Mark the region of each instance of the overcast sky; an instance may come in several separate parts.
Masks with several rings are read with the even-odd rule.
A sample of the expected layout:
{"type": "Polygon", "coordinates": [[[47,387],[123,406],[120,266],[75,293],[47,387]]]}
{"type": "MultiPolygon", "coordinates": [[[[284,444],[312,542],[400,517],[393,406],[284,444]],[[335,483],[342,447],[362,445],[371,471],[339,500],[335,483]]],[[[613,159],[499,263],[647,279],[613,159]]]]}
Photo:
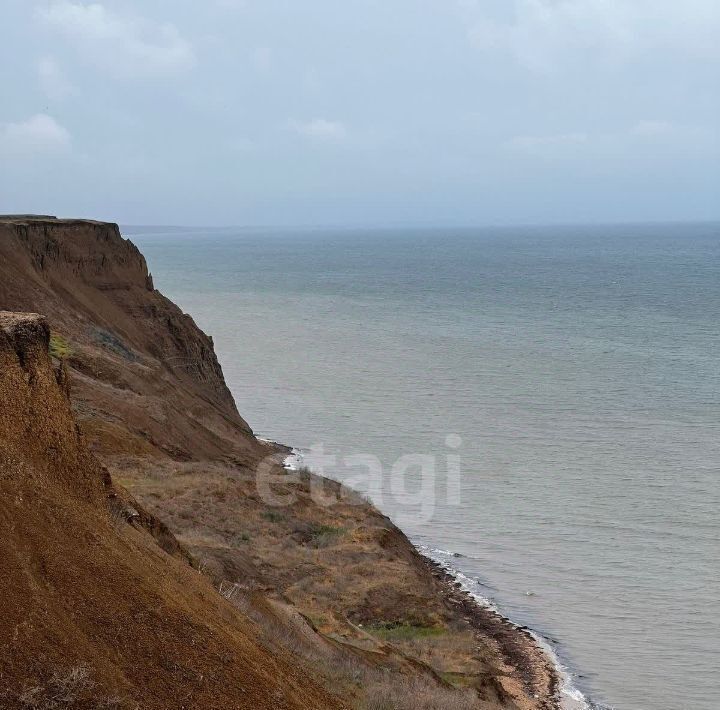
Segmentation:
{"type": "Polygon", "coordinates": [[[129,224],[250,225],[428,225],[720,219],[720,2],[716,0],[109,0],[2,0],[0,58],[0,212],[32,211],[102,218],[129,224]]]}

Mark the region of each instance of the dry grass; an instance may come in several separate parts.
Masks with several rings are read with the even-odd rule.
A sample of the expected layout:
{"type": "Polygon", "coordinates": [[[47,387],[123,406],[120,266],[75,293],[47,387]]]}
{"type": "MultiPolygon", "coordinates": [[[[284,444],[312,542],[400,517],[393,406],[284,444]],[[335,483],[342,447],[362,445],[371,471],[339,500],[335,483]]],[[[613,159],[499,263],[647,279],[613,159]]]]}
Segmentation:
{"type": "MultiPolygon", "coordinates": [[[[263,642],[272,650],[284,650],[306,663],[330,691],[339,692],[347,699],[354,697],[356,710],[478,710],[479,702],[476,692],[470,689],[458,689],[444,686],[432,677],[406,677],[400,671],[392,672],[367,663],[353,648],[327,644],[321,635],[312,632],[309,625],[293,623],[287,619],[266,613],[254,606],[249,597],[241,593],[237,585],[233,585],[234,593],[228,599],[258,625],[263,642]]],[[[223,584],[221,589],[226,590],[231,585],[223,584]]]]}
{"type": "Polygon", "coordinates": [[[116,530],[121,531],[128,523],[128,514],[125,505],[119,499],[110,499],[108,502],[108,508],[112,525],[116,530]]]}
{"type": "MultiPolygon", "coordinates": [[[[484,670],[476,651],[477,641],[465,622],[458,627],[425,581],[407,563],[406,544],[394,533],[390,522],[356,497],[360,504],[340,504],[329,509],[314,505],[309,497],[309,473],[279,470],[271,476],[274,491],[279,495],[294,494],[296,502],[280,509],[268,508],[256,489],[253,475],[240,469],[229,470],[215,465],[175,462],[173,475],[143,479],[141,491],[150,510],[164,516],[183,544],[191,551],[217,587],[225,580],[243,582],[241,591],[224,582],[221,592],[257,623],[264,647],[288,651],[318,670],[319,678],[330,691],[342,692],[344,697],[362,699],[367,688],[386,685],[386,675],[363,660],[365,654],[389,643],[399,652],[385,665],[404,667],[403,656],[425,662],[438,673],[451,673],[473,683],[484,670]],[[247,589],[272,587],[305,616],[313,619],[321,631],[314,643],[285,619],[249,608],[247,589]],[[360,653],[339,651],[327,638],[354,649],[360,653]]],[[[429,689],[436,686],[452,694],[452,689],[428,676],[429,689]]],[[[328,493],[348,494],[337,485],[328,484],[328,493]]],[[[402,682],[409,667],[391,676],[402,682]]]]}
{"type": "Polygon", "coordinates": [[[441,673],[458,673],[466,675],[473,675],[477,673],[477,667],[473,657],[477,645],[477,641],[472,631],[468,631],[434,635],[430,635],[396,643],[404,652],[434,668],[441,673]]]}
{"type": "Polygon", "coordinates": [[[96,684],[92,679],[90,669],[83,664],[66,670],[57,670],[39,681],[27,686],[18,694],[14,696],[10,693],[0,696],[0,701],[9,700],[17,707],[23,710],[63,710],[67,709],[90,710],[138,710],[136,706],[114,697],[107,697],[99,693],[96,684]]]}
{"type": "Polygon", "coordinates": [[[363,710],[476,710],[478,706],[477,694],[470,690],[456,690],[444,688],[425,679],[400,679],[388,676],[384,679],[379,679],[367,687],[363,710]]]}

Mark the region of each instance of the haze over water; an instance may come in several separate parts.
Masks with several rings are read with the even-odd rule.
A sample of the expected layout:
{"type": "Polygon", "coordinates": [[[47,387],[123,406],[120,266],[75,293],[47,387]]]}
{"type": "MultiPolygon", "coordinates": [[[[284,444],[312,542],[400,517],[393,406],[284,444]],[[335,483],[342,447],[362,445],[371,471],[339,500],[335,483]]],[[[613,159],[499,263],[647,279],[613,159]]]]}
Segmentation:
{"type": "MultiPolygon", "coordinates": [[[[387,474],[380,504],[418,544],[463,556],[445,558],[480,585],[475,591],[493,600],[504,613],[550,638],[581,689],[597,703],[622,710],[716,710],[720,693],[720,573],[718,563],[720,484],[720,224],[417,231],[329,231],[124,229],[146,254],[157,287],[187,311],[212,337],[239,410],[257,433],[304,449],[323,442],[327,454],[376,454],[387,474]],[[410,452],[437,455],[438,477],[433,518],[426,520],[428,501],[412,505],[413,486],[407,496],[392,495],[389,472],[399,457],[410,452]],[[463,471],[460,506],[450,505],[445,497],[444,462],[449,454],[460,453],[463,471]],[[445,445],[448,434],[459,434],[463,444],[456,453],[445,445]]],[[[354,481],[361,469],[340,466],[325,473],[354,481]]]]}

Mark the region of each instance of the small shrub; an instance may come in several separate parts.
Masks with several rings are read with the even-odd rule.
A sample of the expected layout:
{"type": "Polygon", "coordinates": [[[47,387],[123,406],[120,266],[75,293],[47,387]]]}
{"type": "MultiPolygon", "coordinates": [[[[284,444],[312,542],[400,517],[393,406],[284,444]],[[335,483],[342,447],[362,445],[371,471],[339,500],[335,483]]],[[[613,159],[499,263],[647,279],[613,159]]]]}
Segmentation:
{"type": "Polygon", "coordinates": [[[323,548],[328,547],[335,543],[346,531],[344,528],[325,525],[312,525],[310,531],[310,546],[317,548],[323,548]]]}
{"type": "Polygon", "coordinates": [[[49,349],[50,353],[54,358],[62,360],[72,357],[73,351],[66,339],[62,336],[54,332],[50,337],[49,349]]]}
{"type": "Polygon", "coordinates": [[[232,600],[235,596],[240,588],[239,584],[235,583],[228,582],[224,580],[220,583],[219,592],[224,598],[228,600],[232,600]]]}
{"type": "Polygon", "coordinates": [[[264,511],[261,516],[266,520],[273,523],[277,523],[285,521],[285,516],[278,512],[274,511],[264,511]]]}

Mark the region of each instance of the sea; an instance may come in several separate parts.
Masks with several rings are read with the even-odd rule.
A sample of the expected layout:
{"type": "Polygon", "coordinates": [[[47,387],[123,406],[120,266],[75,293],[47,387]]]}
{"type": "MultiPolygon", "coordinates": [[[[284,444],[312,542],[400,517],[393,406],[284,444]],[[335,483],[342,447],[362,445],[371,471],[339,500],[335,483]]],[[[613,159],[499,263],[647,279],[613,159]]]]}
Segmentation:
{"type": "Polygon", "coordinates": [[[211,336],[239,410],[258,435],[294,446],[303,462],[362,491],[398,523],[420,549],[455,571],[467,589],[517,623],[530,627],[550,647],[567,674],[565,694],[580,707],[626,710],[718,710],[720,698],[720,223],[421,229],[342,229],[125,227],[123,231],[146,255],[157,288],[181,306],[211,336]]]}

